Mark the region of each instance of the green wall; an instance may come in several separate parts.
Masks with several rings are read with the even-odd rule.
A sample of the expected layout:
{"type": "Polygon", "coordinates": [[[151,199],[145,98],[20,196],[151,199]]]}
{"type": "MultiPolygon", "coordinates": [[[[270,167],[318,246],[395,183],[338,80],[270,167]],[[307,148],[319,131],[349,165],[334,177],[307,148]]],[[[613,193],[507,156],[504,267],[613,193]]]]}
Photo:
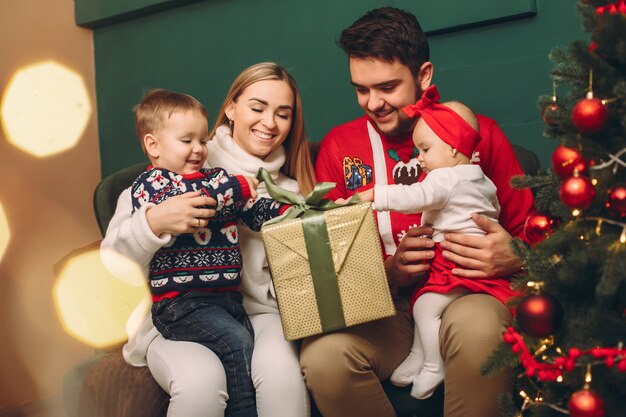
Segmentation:
{"type": "Polygon", "coordinates": [[[254,63],[268,60],[278,62],[291,70],[301,89],[308,132],[311,140],[318,142],[331,127],[360,115],[349,79],[346,57],[335,43],[340,31],[369,9],[389,5],[411,10],[430,33],[431,59],[435,66],[435,80],[444,98],[464,101],[477,112],[495,118],[513,143],[522,145],[537,152],[545,169],[556,143],[542,136],[544,128],[536,103],[538,96],[551,93],[550,64],[547,55],[553,47],[565,45],[584,36],[575,12],[575,2],[567,0],[481,0],[474,2],[459,0],[380,1],[370,0],[264,0],[137,0],[131,2],[120,0],[76,0],[77,23],[94,29],[94,40],[99,133],[103,176],[144,158],[134,134],[132,107],[147,89],[159,87],[192,94],[205,104],[211,115],[215,115],[234,77],[244,68],[254,63]],[[97,4],[110,4],[101,13],[97,4]],[[122,6],[118,11],[110,2],[122,6]]]}

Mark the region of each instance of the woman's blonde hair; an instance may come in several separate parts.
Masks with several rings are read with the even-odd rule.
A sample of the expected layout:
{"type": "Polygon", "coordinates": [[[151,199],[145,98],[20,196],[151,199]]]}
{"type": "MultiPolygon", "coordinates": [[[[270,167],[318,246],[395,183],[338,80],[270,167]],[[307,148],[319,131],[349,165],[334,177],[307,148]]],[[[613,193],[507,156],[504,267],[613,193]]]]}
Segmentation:
{"type": "Polygon", "coordinates": [[[315,177],[308,143],[306,138],[300,93],[295,80],[287,70],[278,64],[270,62],[263,62],[251,66],[242,71],[234,81],[217,115],[214,126],[208,137],[213,138],[218,127],[222,125],[229,125],[229,120],[225,112],[229,104],[236,101],[247,87],[259,81],[272,80],[278,80],[286,82],[292,90],[294,97],[294,107],[291,128],[283,145],[286,151],[286,161],[280,171],[297,181],[302,194],[306,194],[313,189],[315,182],[315,177]]]}

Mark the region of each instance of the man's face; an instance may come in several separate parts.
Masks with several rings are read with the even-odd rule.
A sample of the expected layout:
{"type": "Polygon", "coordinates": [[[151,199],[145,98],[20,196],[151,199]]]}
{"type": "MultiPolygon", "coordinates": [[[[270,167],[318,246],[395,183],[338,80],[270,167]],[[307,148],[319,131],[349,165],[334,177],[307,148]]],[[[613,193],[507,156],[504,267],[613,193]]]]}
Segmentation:
{"type": "Polygon", "coordinates": [[[360,58],[350,57],[349,62],[351,81],[356,89],[358,104],[376,124],[379,131],[386,135],[394,136],[407,134],[411,131],[415,121],[402,112],[403,107],[416,102],[421,93],[418,86],[417,80],[413,75],[408,67],[396,59],[390,62],[375,58],[360,58]]]}

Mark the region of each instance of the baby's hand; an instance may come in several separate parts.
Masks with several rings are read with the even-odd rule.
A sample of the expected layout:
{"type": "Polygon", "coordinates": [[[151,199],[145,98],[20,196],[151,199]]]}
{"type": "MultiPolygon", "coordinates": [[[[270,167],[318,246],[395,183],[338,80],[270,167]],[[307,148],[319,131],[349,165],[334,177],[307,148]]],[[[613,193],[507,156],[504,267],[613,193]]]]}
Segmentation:
{"type": "Polygon", "coordinates": [[[251,194],[251,198],[257,198],[258,196],[256,189],[259,183],[259,181],[255,178],[247,176],[244,176],[244,177],[248,183],[250,190],[251,194]]]}
{"type": "Polygon", "coordinates": [[[373,202],[374,200],[374,190],[373,188],[362,192],[358,192],[358,196],[361,201],[368,202],[373,202]]]}
{"type": "Polygon", "coordinates": [[[342,205],[347,203],[348,201],[348,200],[343,198],[339,198],[335,200],[336,205],[337,204],[341,204],[342,205]]]}

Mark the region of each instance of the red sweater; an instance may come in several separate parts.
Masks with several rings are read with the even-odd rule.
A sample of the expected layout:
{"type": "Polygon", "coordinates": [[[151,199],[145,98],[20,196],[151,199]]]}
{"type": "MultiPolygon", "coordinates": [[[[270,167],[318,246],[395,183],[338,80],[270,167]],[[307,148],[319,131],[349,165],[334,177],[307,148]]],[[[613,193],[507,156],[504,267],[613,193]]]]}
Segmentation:
{"type": "MultiPolygon", "coordinates": [[[[410,184],[423,179],[423,173],[417,161],[417,151],[414,147],[411,135],[392,137],[385,136],[372,129],[381,140],[372,139],[367,125],[376,126],[366,115],[352,121],[333,128],[321,142],[315,169],[318,181],[336,182],[336,186],[326,197],[333,199],[349,197],[357,191],[362,191],[372,188],[377,181],[377,173],[379,183],[385,180],[382,171],[386,171],[386,184],[410,184]],[[385,154],[375,162],[373,146],[377,155],[385,154]]],[[[481,139],[472,157],[472,162],[479,164],[486,175],[493,181],[497,188],[497,196],[501,206],[500,222],[511,235],[525,239],[523,231],[525,220],[533,210],[534,201],[530,190],[512,189],[509,183],[512,176],[524,174],[511,145],[494,120],[478,114],[481,139]]],[[[392,255],[399,242],[409,228],[420,224],[421,214],[405,214],[396,212],[378,213],[377,218],[385,255],[392,255]]]]}

